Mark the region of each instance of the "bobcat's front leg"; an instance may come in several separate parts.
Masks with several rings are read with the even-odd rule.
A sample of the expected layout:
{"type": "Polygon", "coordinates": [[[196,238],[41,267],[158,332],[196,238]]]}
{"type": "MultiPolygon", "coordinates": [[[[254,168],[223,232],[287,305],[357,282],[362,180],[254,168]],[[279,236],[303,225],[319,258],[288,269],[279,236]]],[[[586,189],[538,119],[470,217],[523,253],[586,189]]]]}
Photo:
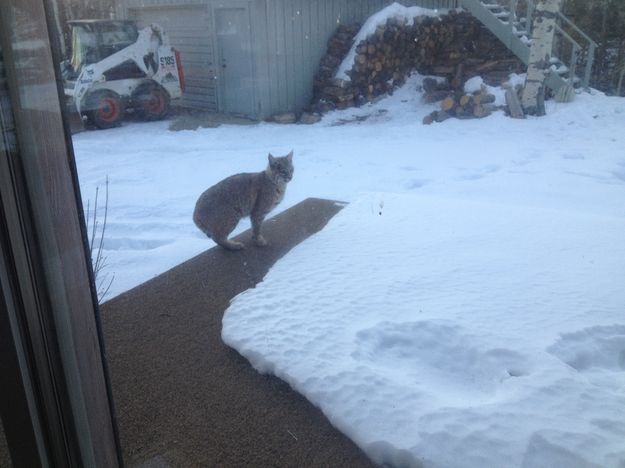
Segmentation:
{"type": "Polygon", "coordinates": [[[251,216],[251,220],[253,233],[253,239],[256,245],[260,247],[264,247],[268,244],[262,235],[261,232],[262,223],[264,219],[265,214],[256,214],[254,212],[251,216]]]}

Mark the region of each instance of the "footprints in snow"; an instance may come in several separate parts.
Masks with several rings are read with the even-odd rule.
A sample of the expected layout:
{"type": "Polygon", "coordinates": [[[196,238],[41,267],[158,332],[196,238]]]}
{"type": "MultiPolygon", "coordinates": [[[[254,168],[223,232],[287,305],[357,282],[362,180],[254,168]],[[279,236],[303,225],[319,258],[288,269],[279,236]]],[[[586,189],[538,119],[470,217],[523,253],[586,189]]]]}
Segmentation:
{"type": "Polygon", "coordinates": [[[142,239],[123,237],[105,239],[103,246],[104,250],[152,250],[174,242],[173,240],[159,239],[142,239]]]}
{"type": "Polygon", "coordinates": [[[580,153],[575,153],[567,154],[569,153],[561,155],[563,156],[561,157],[566,160],[585,160],[586,158],[585,156],[580,153]]]}
{"type": "Polygon", "coordinates": [[[546,350],[577,371],[583,373],[601,369],[616,372],[625,372],[625,325],[615,325],[613,326],[600,326],[588,328],[574,333],[565,334],[553,345],[546,350]]]}
{"type": "Polygon", "coordinates": [[[409,179],[405,184],[405,188],[409,190],[412,190],[420,188],[424,186],[430,182],[430,180],[428,179],[409,179]]]}
{"type": "MultiPolygon", "coordinates": [[[[456,390],[465,397],[470,393],[477,402],[483,403],[495,398],[499,389],[510,379],[527,377],[533,372],[532,357],[511,348],[493,347],[493,339],[472,334],[460,326],[442,321],[419,321],[399,323],[386,322],[356,333],[356,349],[352,354],[352,359],[379,365],[381,369],[388,368],[401,369],[412,384],[426,383],[441,387],[441,394],[453,399],[456,390]]],[[[597,371],[602,375],[612,375],[617,388],[625,383],[625,325],[589,327],[573,333],[564,334],[552,345],[545,350],[579,373],[591,373],[597,371]]]]}
{"type": "MultiPolygon", "coordinates": [[[[119,222],[109,222],[107,225],[103,243],[103,250],[123,251],[121,250],[144,251],[153,250],[173,243],[180,238],[183,232],[186,234],[193,228],[187,224],[172,222],[172,224],[149,222],[133,224],[117,221],[119,222]],[[152,237],[142,237],[147,233],[152,233],[152,237]],[[154,238],[155,231],[159,234],[158,238],[154,238]]],[[[205,235],[198,231],[197,235],[203,237],[205,235]]]]}
{"type": "Polygon", "coordinates": [[[460,176],[458,180],[468,181],[481,179],[491,174],[498,172],[502,167],[495,165],[488,165],[481,168],[473,169],[469,170],[461,169],[466,172],[465,174],[460,176]]]}
{"type": "Polygon", "coordinates": [[[462,327],[444,321],[417,321],[419,322],[396,323],[386,322],[369,329],[362,330],[356,334],[357,343],[356,350],[352,355],[355,360],[377,364],[382,368],[400,369],[414,384],[425,383],[439,386],[441,395],[453,400],[461,395],[464,400],[469,393],[476,403],[484,403],[495,397],[503,382],[512,378],[520,378],[530,374],[531,358],[512,349],[500,347],[492,347],[493,340],[471,334],[462,327]]]}

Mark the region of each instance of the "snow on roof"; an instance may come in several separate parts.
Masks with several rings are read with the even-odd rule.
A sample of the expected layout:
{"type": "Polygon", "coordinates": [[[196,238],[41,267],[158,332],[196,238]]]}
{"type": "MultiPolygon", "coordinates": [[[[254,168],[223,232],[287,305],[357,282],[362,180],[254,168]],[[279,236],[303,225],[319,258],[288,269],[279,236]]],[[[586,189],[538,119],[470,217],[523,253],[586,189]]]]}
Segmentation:
{"type": "Polygon", "coordinates": [[[414,25],[414,18],[420,16],[427,16],[434,17],[447,12],[447,10],[435,10],[419,7],[407,7],[395,2],[369,17],[355,37],[354,42],[349,52],[341,64],[336,74],[336,78],[350,80],[350,78],[345,72],[352,69],[356,54],[356,48],[359,43],[375,33],[377,27],[386,24],[387,20],[393,18],[400,21],[405,21],[408,26],[414,25]]]}

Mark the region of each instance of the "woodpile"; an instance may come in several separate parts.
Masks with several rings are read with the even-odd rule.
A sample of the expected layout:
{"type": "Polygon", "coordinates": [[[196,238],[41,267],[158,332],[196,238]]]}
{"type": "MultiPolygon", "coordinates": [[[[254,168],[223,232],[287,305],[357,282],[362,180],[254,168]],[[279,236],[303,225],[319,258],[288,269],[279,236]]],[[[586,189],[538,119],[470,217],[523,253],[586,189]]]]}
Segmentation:
{"type": "Polygon", "coordinates": [[[452,117],[463,119],[476,118],[482,118],[488,116],[495,108],[495,96],[488,93],[485,87],[474,93],[465,93],[458,89],[452,89],[448,82],[439,82],[431,78],[426,78],[423,83],[424,93],[424,99],[428,102],[435,102],[440,101],[440,109],[434,111],[423,119],[423,124],[430,124],[434,122],[442,122],[452,117]]]}
{"type": "Polygon", "coordinates": [[[525,119],[525,114],[521,104],[521,98],[523,90],[523,86],[518,85],[515,87],[508,86],[506,89],[505,94],[506,105],[504,109],[507,115],[513,118],[518,119],[525,119]]]}
{"type": "Polygon", "coordinates": [[[313,111],[323,113],[337,108],[345,108],[353,106],[354,102],[354,96],[350,81],[338,80],[334,78],[341,63],[350,50],[354,40],[354,36],[359,32],[359,25],[348,25],[340,24],[328,42],[328,46],[327,51],[321,61],[318,73],[315,77],[313,85],[313,111]]]}
{"type": "MultiPolygon", "coordinates": [[[[416,71],[423,75],[434,75],[444,77],[454,91],[461,89],[465,81],[474,76],[481,76],[488,85],[500,85],[513,72],[523,72],[524,66],[497,38],[469,13],[451,10],[449,14],[436,17],[419,16],[410,24],[393,18],[378,27],[375,32],[356,46],[356,55],[353,67],[348,73],[351,81],[335,80],[335,73],[348,50],[356,30],[340,27],[330,41],[327,54],[323,59],[320,70],[315,82],[313,109],[320,112],[335,108],[344,108],[375,100],[378,96],[390,93],[397,87],[403,84],[410,72],[416,71]]],[[[449,96],[438,93],[443,99],[449,96]]]]}

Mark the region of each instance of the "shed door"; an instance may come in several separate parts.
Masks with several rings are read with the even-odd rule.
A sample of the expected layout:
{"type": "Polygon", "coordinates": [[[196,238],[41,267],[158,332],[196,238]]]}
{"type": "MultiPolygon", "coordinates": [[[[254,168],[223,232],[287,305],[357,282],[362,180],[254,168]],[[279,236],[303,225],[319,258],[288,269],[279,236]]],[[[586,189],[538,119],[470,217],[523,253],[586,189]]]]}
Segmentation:
{"type": "Polygon", "coordinates": [[[132,9],[129,13],[131,18],[136,20],[140,29],[152,23],[160,25],[168,35],[172,45],[180,51],[186,85],[186,89],[183,96],[183,105],[187,107],[203,109],[217,112],[216,71],[217,64],[213,56],[213,48],[208,9],[204,4],[196,6],[188,6],[172,7],[168,6],[132,9]]]}
{"type": "Polygon", "coordinates": [[[219,58],[221,101],[222,111],[251,117],[255,117],[254,94],[255,85],[253,72],[251,46],[251,24],[248,9],[242,8],[215,8],[215,23],[219,58]]]}

